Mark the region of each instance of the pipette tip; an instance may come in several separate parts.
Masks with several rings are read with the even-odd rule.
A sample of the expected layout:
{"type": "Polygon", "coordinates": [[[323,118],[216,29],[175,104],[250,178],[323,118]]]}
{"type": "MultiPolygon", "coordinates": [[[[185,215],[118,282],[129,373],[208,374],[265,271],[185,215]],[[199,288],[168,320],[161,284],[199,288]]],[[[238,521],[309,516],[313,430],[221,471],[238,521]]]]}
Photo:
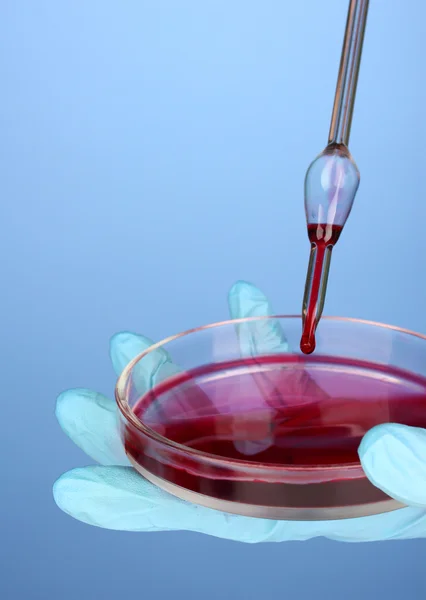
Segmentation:
{"type": "Polygon", "coordinates": [[[308,355],[313,353],[315,349],[316,345],[315,338],[316,337],[305,334],[301,336],[300,349],[302,353],[308,355]]]}

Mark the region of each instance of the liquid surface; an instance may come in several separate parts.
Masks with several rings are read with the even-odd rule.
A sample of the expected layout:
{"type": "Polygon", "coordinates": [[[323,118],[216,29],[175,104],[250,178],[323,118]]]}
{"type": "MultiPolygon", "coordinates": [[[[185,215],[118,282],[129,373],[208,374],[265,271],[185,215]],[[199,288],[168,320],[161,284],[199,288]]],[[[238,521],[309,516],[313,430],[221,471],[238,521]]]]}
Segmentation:
{"type": "Polygon", "coordinates": [[[252,461],[278,465],[308,466],[317,465],[347,465],[358,462],[358,446],[364,434],[375,425],[387,422],[395,422],[415,426],[426,427],[426,379],[392,368],[367,363],[317,356],[276,355],[252,359],[245,359],[220,365],[209,365],[177,376],[159,385],[141,399],[133,409],[140,420],[168,439],[200,451],[234,460],[252,461]]]}
{"type": "Polygon", "coordinates": [[[308,236],[311,243],[311,253],[307,284],[309,288],[304,308],[303,323],[303,329],[300,346],[301,351],[305,354],[311,354],[315,349],[316,344],[315,339],[315,331],[321,315],[325,297],[328,274],[328,268],[333,246],[338,242],[343,226],[322,224],[308,224],[308,236]]]}

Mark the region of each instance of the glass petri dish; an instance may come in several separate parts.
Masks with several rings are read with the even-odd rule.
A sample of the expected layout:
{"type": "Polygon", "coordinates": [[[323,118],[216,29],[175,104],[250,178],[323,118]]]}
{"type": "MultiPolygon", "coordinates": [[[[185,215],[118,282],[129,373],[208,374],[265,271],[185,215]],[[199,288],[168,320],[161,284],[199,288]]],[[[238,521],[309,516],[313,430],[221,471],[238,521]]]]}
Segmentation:
{"type": "Polygon", "coordinates": [[[426,428],[426,337],[400,328],[361,320],[324,316],[317,332],[317,346],[314,354],[306,356],[298,350],[302,325],[300,316],[274,316],[233,320],[205,326],[176,335],[152,346],[133,360],[124,370],[117,383],[116,396],[120,419],[120,434],[129,460],[141,475],[159,487],[182,499],[225,512],[256,517],[291,520],[342,519],[383,513],[403,507],[369,482],[362,469],[357,452],[362,436],[375,425],[391,422],[426,428]]]}

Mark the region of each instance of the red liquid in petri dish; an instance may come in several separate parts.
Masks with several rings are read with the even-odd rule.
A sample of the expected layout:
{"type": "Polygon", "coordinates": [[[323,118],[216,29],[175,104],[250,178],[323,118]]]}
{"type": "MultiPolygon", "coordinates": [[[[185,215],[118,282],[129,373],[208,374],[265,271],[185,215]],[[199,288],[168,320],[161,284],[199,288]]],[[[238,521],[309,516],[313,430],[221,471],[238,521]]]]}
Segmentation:
{"type": "Polygon", "coordinates": [[[311,354],[315,349],[315,322],[321,282],[323,275],[324,262],[326,258],[326,252],[330,252],[338,240],[342,231],[343,227],[338,225],[318,224],[308,224],[308,236],[312,246],[316,248],[315,262],[311,287],[311,292],[305,318],[300,347],[302,352],[306,354],[311,354]]]}
{"type": "Polygon", "coordinates": [[[205,366],[178,375],[156,386],[136,403],[133,410],[139,420],[162,436],[185,447],[183,454],[164,446],[129,425],[125,426],[125,448],[132,461],[154,476],[193,492],[218,499],[257,506],[300,508],[343,507],[384,502],[388,497],[366,479],[359,464],[358,447],[364,434],[375,425],[387,422],[426,427],[426,379],[401,370],[371,363],[313,355],[309,356],[280,354],[205,366]],[[280,468],[284,473],[296,469],[299,478],[297,483],[289,481],[286,474],[280,479],[280,468]],[[335,476],[321,476],[329,467],[337,468],[335,476]],[[192,449],[207,454],[207,461],[203,455],[191,456],[192,449]],[[219,466],[213,462],[218,457],[228,461],[219,466]],[[303,479],[304,470],[310,473],[303,479]]]}

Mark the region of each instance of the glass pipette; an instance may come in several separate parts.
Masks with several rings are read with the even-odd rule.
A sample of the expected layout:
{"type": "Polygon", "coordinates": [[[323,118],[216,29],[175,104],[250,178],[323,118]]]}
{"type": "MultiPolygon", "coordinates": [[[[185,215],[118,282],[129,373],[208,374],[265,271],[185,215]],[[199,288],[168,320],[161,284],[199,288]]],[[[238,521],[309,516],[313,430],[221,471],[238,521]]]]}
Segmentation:
{"type": "Polygon", "coordinates": [[[350,213],[360,180],[360,174],[348,148],[358,77],[369,4],[369,0],[350,0],[329,135],[327,146],[308,168],[305,179],[305,210],[311,249],[303,301],[302,313],[303,331],[300,345],[302,352],[309,354],[315,350],[315,334],[324,306],[332,249],[337,241],[350,213]]]}

